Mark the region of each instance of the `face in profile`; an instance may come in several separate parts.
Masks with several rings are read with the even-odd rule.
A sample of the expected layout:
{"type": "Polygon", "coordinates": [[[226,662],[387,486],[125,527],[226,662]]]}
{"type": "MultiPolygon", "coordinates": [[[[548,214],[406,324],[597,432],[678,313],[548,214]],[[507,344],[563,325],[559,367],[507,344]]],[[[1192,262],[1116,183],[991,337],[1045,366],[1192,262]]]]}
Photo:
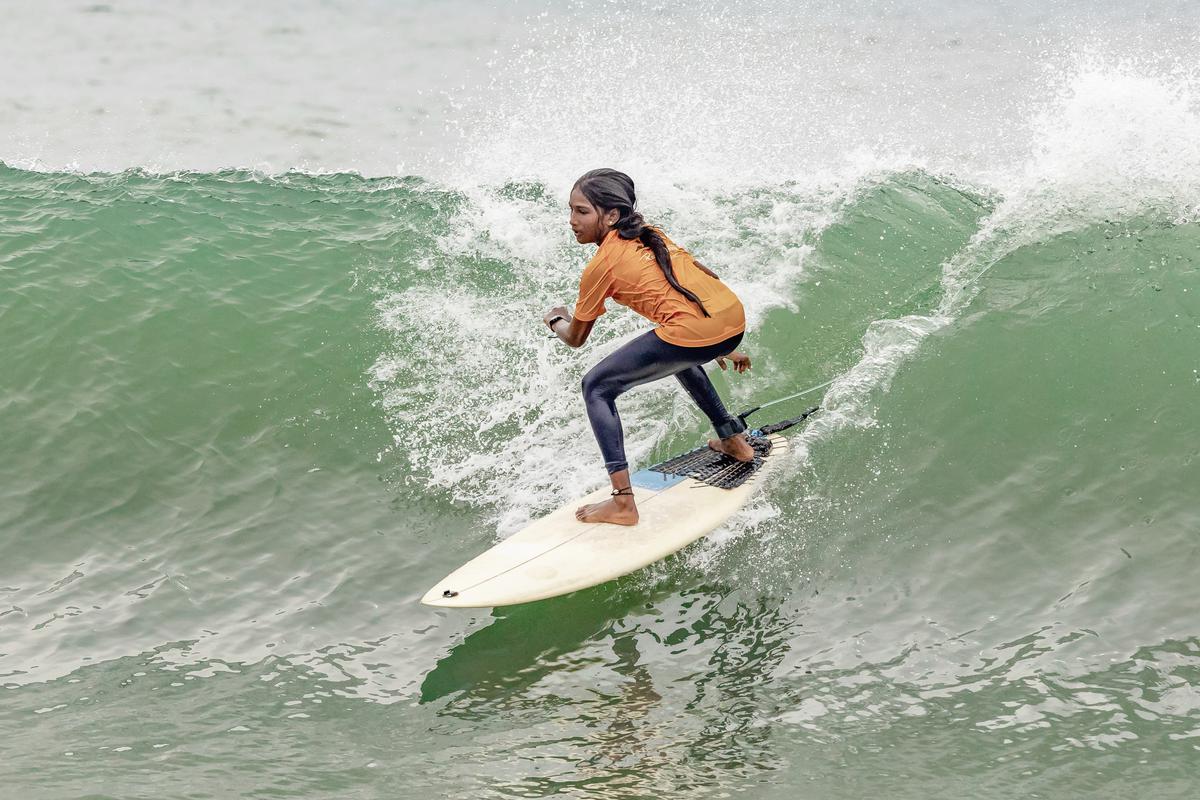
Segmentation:
{"type": "Polygon", "coordinates": [[[598,244],[602,242],[609,229],[609,222],[606,217],[611,216],[616,217],[615,211],[604,214],[592,204],[579,188],[574,187],[569,198],[570,216],[570,226],[578,242],[584,244],[593,243],[598,244]]]}

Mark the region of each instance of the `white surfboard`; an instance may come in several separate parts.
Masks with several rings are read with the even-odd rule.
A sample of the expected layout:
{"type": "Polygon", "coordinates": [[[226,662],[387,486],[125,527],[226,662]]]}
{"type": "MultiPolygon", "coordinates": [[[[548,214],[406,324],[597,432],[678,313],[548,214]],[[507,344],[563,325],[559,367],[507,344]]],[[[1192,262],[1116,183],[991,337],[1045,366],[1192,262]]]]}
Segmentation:
{"type": "Polygon", "coordinates": [[[566,505],[501,542],[447,576],[424,595],[421,602],[436,607],[494,607],[540,600],[594,586],[640,569],[678,551],[718,527],[744,505],[789,449],[785,437],[769,434],[770,448],[750,477],[734,488],[721,488],[699,480],[649,469],[630,476],[640,520],[635,526],[580,522],[573,516],[578,506],[608,499],[611,489],[605,487],[566,505]]]}

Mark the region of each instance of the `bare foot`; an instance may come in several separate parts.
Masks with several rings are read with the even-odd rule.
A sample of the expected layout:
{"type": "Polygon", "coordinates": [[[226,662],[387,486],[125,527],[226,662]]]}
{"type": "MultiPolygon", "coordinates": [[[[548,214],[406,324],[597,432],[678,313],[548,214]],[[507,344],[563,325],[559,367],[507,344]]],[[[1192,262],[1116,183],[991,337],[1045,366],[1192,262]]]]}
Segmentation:
{"type": "Polygon", "coordinates": [[[576,518],[582,522],[593,523],[604,522],[629,526],[637,524],[639,520],[639,514],[633,501],[633,497],[629,495],[621,495],[602,502],[582,506],[576,510],[576,518]]]}
{"type": "Polygon", "coordinates": [[[744,433],[739,433],[724,439],[710,439],[707,444],[711,449],[725,454],[741,462],[751,462],[755,456],[753,448],[749,443],[744,433]]]}

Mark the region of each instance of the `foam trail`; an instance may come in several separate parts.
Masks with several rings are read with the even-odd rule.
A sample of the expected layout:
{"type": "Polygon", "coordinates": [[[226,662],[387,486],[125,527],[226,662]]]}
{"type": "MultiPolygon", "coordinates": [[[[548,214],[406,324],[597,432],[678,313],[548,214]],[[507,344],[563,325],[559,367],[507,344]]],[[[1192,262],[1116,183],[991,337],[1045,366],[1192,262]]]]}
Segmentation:
{"type": "Polygon", "coordinates": [[[1107,69],[1090,62],[1068,84],[1056,102],[1036,116],[1038,148],[1017,179],[1007,187],[1002,200],[966,248],[942,267],[943,297],[935,314],[875,322],[863,340],[864,358],[832,387],[826,402],[835,413],[824,416],[808,429],[812,437],[847,424],[872,425],[866,399],[873,387],[884,390],[902,362],[914,352],[922,339],[952,323],[982,287],[979,280],[994,263],[1022,246],[1062,232],[1106,220],[1156,212],[1177,220],[1189,218],[1200,202],[1200,120],[1192,99],[1192,81],[1166,84],[1159,77],[1141,74],[1124,65],[1107,69]]]}
{"type": "MultiPolygon", "coordinates": [[[[1109,66],[1085,59],[1052,104],[1036,116],[1035,129],[1039,147],[1020,172],[1007,182],[1003,198],[965,248],[941,266],[942,297],[934,313],[873,321],[862,338],[862,357],[834,381],[822,401],[823,410],[797,435],[790,466],[777,480],[790,481],[802,476],[812,449],[848,427],[867,428],[876,425],[875,409],[903,364],[918,352],[924,340],[954,323],[983,286],[981,279],[992,265],[1018,248],[1060,233],[1106,220],[1150,213],[1181,223],[1194,219],[1200,206],[1200,117],[1193,102],[1195,77],[1170,82],[1127,65],[1109,66]]],[[[709,538],[708,546],[693,553],[692,566],[708,568],[724,546],[778,516],[778,509],[764,495],[750,513],[739,516],[709,538]]]]}

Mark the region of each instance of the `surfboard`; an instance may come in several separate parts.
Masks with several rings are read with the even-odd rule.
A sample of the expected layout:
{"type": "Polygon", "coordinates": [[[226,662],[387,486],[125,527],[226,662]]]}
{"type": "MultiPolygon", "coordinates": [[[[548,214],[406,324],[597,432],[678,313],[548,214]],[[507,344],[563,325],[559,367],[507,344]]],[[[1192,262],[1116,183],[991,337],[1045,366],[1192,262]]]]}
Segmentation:
{"type": "Polygon", "coordinates": [[[749,439],[757,454],[752,462],[744,463],[702,447],[632,474],[631,481],[640,521],[634,526],[579,522],[574,515],[578,506],[608,499],[611,488],[601,488],[535,521],[446,576],[422,597],[422,604],[443,607],[495,607],[542,600],[594,586],[641,569],[676,552],[709,533],[735,514],[783,461],[789,444],[777,431],[801,421],[815,411],[813,407],[797,418],[749,432],[749,439]]]}

